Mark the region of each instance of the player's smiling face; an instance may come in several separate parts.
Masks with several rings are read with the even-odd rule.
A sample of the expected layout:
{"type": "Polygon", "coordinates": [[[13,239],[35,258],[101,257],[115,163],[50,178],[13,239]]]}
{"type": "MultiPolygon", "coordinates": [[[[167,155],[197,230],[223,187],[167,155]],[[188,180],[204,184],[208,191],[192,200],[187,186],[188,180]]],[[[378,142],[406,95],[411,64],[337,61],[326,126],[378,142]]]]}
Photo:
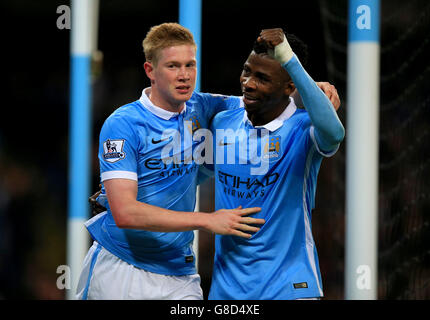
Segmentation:
{"type": "MultiPolygon", "coordinates": [[[[246,112],[260,115],[278,115],[284,110],[286,106],[285,102],[291,92],[291,87],[286,83],[291,83],[288,74],[277,61],[264,54],[257,54],[252,51],[244,65],[240,80],[246,112]]],[[[274,120],[269,116],[269,121],[274,120]]]]}
{"type": "Polygon", "coordinates": [[[157,64],[155,65],[148,62],[145,63],[145,69],[150,80],[152,89],[151,94],[151,101],[156,105],[171,111],[177,111],[182,106],[184,102],[190,99],[195,87],[196,76],[197,72],[196,51],[195,47],[191,45],[179,45],[165,48],[160,51],[157,64]]]}

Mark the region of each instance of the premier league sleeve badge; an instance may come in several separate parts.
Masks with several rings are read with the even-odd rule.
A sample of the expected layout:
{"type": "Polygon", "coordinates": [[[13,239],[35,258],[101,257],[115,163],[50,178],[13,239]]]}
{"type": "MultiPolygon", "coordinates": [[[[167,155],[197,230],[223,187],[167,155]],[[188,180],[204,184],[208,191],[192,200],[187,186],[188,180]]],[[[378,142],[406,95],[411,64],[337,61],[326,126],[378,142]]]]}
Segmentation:
{"type": "Polygon", "coordinates": [[[112,163],[116,162],[125,158],[125,153],[123,149],[125,143],[125,139],[107,139],[103,144],[103,158],[106,162],[112,163]]]}

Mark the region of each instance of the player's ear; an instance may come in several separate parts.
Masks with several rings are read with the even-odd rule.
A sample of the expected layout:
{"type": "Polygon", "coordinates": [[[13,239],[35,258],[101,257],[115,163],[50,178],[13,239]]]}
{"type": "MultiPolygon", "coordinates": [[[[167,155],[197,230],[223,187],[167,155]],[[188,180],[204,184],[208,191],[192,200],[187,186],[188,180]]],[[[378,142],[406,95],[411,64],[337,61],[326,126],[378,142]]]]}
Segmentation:
{"type": "Polygon", "coordinates": [[[147,61],[146,61],[143,66],[147,76],[150,80],[152,80],[154,79],[153,70],[154,72],[154,67],[152,63],[147,61]]]}
{"type": "Polygon", "coordinates": [[[290,96],[294,91],[296,88],[294,83],[290,78],[290,80],[286,82],[284,91],[285,95],[286,95],[290,96]]]}

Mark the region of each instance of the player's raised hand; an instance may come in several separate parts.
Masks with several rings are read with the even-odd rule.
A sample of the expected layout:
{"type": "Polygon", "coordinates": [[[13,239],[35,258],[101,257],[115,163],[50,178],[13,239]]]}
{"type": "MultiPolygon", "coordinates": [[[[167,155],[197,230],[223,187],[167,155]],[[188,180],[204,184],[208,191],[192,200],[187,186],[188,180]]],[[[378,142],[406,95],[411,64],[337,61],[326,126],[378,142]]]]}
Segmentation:
{"type": "Polygon", "coordinates": [[[282,29],[278,28],[273,28],[275,29],[263,29],[260,33],[259,37],[257,39],[258,42],[265,42],[268,47],[272,49],[274,49],[276,45],[277,45],[283,42],[284,40],[285,35],[282,29]]]}
{"type": "Polygon", "coordinates": [[[247,215],[259,212],[262,208],[256,207],[243,209],[240,207],[235,209],[224,209],[218,210],[208,215],[208,223],[205,229],[211,232],[222,235],[233,235],[245,238],[251,238],[252,235],[246,232],[250,232],[255,233],[261,229],[252,225],[260,225],[265,223],[264,219],[253,218],[251,217],[246,217],[247,215]]]}
{"type": "Polygon", "coordinates": [[[272,29],[263,29],[256,41],[265,43],[268,48],[273,50],[269,50],[269,54],[270,54],[278,61],[282,64],[286,63],[292,58],[294,54],[290,46],[282,29],[278,28],[272,29]]]}

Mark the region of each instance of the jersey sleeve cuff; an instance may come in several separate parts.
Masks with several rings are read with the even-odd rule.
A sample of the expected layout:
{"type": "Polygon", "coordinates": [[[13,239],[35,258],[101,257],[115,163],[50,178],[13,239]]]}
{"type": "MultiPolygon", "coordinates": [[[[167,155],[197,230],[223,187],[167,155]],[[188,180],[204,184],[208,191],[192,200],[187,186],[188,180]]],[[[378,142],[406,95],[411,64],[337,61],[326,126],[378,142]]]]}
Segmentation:
{"type": "Polygon", "coordinates": [[[333,156],[338,150],[340,145],[339,143],[334,150],[327,152],[320,149],[320,146],[319,146],[315,136],[314,128],[312,125],[309,132],[311,139],[316,147],[317,151],[323,156],[325,157],[329,157],[333,156]]]}
{"type": "Polygon", "coordinates": [[[117,170],[119,171],[112,171],[102,172],[101,175],[101,180],[102,182],[107,180],[114,179],[127,179],[137,181],[137,174],[136,172],[126,171],[121,171],[117,170]]]}

